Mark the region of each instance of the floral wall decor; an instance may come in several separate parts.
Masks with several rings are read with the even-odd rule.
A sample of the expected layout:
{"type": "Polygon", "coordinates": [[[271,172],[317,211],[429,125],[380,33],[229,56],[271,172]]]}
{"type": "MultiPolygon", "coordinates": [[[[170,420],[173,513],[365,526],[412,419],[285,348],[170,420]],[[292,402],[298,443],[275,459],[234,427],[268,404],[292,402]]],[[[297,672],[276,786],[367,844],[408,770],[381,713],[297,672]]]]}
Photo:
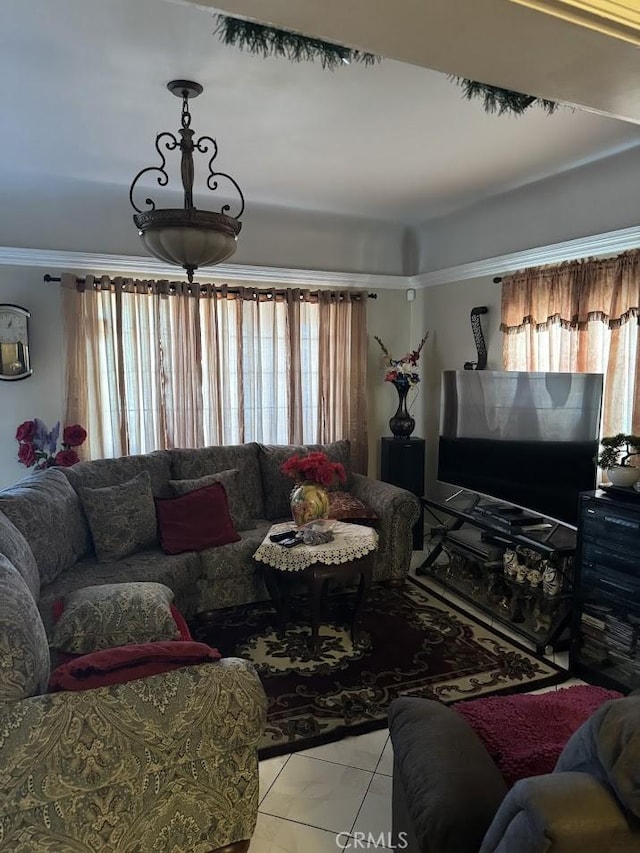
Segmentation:
{"type": "Polygon", "coordinates": [[[87,437],[87,431],[79,424],[67,426],[63,430],[61,443],[58,449],[58,443],[60,436],[60,422],[56,423],[54,427],[50,430],[42,420],[37,418],[23,422],[17,428],[15,439],[19,442],[18,454],[18,461],[27,467],[40,470],[55,466],[60,467],[69,467],[80,461],[76,448],[82,445],[87,437]]]}

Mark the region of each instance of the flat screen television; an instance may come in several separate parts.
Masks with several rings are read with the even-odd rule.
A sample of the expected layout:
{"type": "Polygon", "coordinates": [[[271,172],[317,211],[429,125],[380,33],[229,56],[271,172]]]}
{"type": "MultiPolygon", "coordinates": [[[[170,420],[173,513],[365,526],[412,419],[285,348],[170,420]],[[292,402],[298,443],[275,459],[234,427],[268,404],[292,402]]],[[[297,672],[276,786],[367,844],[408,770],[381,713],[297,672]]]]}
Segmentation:
{"type": "Polygon", "coordinates": [[[479,494],[505,501],[571,525],[576,525],[579,492],[595,489],[603,378],[601,374],[456,370],[442,372],[440,431],[438,455],[438,480],[479,494]]]}

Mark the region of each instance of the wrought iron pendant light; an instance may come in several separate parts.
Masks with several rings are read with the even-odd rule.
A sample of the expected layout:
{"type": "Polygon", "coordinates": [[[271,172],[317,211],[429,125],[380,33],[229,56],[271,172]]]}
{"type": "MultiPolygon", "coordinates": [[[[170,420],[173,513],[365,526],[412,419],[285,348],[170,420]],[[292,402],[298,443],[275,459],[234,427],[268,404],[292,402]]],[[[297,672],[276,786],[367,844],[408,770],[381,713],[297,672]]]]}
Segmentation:
{"type": "Polygon", "coordinates": [[[238,183],[227,173],[213,171],[213,163],[219,153],[216,141],[211,136],[201,136],[195,142],[188,101],[202,93],[204,87],[192,81],[175,80],[166,84],[169,91],[182,99],[181,127],[178,139],[173,133],[165,131],[156,135],[155,148],[161,160],[160,165],[143,168],[133,179],[129,193],[130,203],[136,212],[132,217],[148,252],[164,262],[183,266],[191,283],[195,270],[202,266],[217,264],[227,259],[235,252],[241,225],[240,218],[244,210],[244,197],[238,183]],[[157,184],[165,187],[169,181],[164,153],[162,149],[168,151],[181,150],[181,176],[184,193],[184,208],[158,209],[151,198],[144,199],[147,209],[143,210],[134,203],[133,195],[136,184],[144,174],[158,172],[157,184]],[[231,206],[225,202],[219,212],[196,209],[193,203],[194,164],[193,151],[210,155],[206,185],[212,191],[219,190],[219,179],[228,180],[239,196],[239,212],[234,216],[230,215],[231,206]]]}

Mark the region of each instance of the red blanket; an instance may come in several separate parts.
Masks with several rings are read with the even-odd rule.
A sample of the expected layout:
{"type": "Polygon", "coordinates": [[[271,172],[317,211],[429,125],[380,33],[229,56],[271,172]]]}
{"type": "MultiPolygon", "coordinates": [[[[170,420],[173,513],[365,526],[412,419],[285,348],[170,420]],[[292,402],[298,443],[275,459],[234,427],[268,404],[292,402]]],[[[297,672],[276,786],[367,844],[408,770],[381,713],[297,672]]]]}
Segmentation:
{"type": "Polygon", "coordinates": [[[456,703],[455,710],[465,718],[480,738],[508,784],[512,785],[519,779],[551,772],[565,744],[573,733],[603,702],[623,696],[619,692],[595,686],[578,685],[537,695],[525,694],[490,697],[456,703]]]}

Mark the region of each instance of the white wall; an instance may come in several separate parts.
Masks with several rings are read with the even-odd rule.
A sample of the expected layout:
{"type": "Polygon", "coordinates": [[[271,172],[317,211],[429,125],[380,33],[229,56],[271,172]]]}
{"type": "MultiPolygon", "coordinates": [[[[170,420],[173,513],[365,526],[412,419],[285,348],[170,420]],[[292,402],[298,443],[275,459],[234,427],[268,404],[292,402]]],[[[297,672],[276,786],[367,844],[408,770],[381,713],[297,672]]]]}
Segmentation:
{"type": "Polygon", "coordinates": [[[416,231],[416,239],[419,245],[419,272],[426,272],[505,254],[638,225],[640,210],[640,146],[619,154],[492,198],[444,218],[423,223],[416,231]]]}
{"type": "Polygon", "coordinates": [[[43,284],[42,270],[33,268],[0,266],[0,302],[20,305],[31,311],[30,332],[30,353],[33,376],[17,381],[0,381],[0,487],[13,483],[28,474],[30,470],[21,465],[17,460],[18,444],[15,439],[16,426],[22,422],[39,416],[49,427],[62,418],[63,402],[63,382],[61,304],[59,286],[43,284]]]}
{"type": "MultiPolygon", "coordinates": [[[[404,274],[403,250],[407,230],[403,225],[299,210],[254,206],[246,210],[236,253],[230,263],[260,266],[397,275],[404,274]]],[[[0,245],[12,247],[60,250],[117,255],[147,256],[133,223],[127,187],[111,184],[65,181],[50,177],[43,178],[37,201],[22,191],[22,176],[16,175],[13,183],[4,181],[0,189],[0,245]]],[[[182,199],[168,192],[162,203],[182,207],[182,199]]],[[[207,199],[196,199],[196,204],[207,207],[207,199]]]]}

